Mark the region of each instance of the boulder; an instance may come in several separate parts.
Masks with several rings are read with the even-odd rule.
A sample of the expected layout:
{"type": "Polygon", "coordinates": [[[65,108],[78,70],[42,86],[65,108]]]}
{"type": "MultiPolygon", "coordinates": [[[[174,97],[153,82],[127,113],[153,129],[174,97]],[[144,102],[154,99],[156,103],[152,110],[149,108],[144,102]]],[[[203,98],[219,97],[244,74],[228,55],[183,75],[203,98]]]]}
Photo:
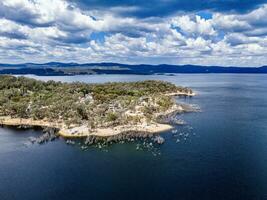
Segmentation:
{"type": "Polygon", "coordinates": [[[156,136],[153,140],[153,141],[158,144],[162,144],[166,141],[165,140],[164,138],[160,136],[156,136]]]}

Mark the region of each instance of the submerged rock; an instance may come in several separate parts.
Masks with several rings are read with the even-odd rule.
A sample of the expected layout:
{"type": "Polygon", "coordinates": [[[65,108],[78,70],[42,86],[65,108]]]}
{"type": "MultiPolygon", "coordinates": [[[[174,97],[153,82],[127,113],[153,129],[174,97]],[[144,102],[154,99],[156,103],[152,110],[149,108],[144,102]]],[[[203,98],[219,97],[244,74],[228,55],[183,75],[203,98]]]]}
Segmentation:
{"type": "Polygon", "coordinates": [[[166,141],[165,140],[164,138],[160,136],[155,136],[157,137],[153,138],[153,141],[157,143],[158,144],[162,144],[166,141]]]}
{"type": "Polygon", "coordinates": [[[29,137],[29,140],[31,143],[35,143],[37,138],[33,137],[29,137]]]}
{"type": "Polygon", "coordinates": [[[29,125],[28,125],[20,125],[16,128],[23,129],[28,129],[33,127],[29,125]]]}
{"type": "Polygon", "coordinates": [[[75,141],[71,140],[66,140],[66,144],[73,145],[75,144],[75,141]]]}
{"type": "Polygon", "coordinates": [[[175,130],[170,131],[174,134],[175,134],[179,131],[175,129],[175,130]]]}

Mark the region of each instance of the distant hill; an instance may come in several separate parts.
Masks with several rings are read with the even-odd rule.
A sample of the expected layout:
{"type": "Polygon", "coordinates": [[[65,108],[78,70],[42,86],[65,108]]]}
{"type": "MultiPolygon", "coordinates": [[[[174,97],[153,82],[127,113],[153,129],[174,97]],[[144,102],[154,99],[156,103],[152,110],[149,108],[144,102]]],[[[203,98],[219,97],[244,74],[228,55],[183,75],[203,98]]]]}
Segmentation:
{"type": "Polygon", "coordinates": [[[34,63],[14,64],[0,64],[0,74],[33,74],[41,76],[44,75],[48,76],[59,75],[67,75],[90,74],[140,74],[144,75],[159,74],[190,73],[267,73],[267,66],[257,67],[231,67],[211,66],[189,65],[167,65],[169,64],[152,65],[144,64],[134,65],[115,63],[84,63],[86,64],[70,63],[51,62],[47,63],[39,64],[34,63]]]}

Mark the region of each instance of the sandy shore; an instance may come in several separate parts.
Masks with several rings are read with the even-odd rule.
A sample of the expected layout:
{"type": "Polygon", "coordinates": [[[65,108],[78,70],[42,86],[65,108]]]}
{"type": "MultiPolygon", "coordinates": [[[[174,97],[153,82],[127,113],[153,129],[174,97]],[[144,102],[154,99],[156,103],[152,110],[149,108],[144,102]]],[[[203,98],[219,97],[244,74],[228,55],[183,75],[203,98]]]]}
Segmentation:
{"type": "Polygon", "coordinates": [[[173,128],[171,125],[165,124],[153,123],[149,124],[143,123],[144,124],[118,126],[110,128],[98,128],[93,130],[89,130],[86,126],[80,126],[72,128],[68,128],[63,124],[62,123],[50,122],[39,120],[25,119],[6,117],[0,117],[0,125],[15,126],[27,126],[46,127],[55,128],[59,129],[59,135],[65,137],[85,137],[93,135],[95,136],[104,137],[114,136],[122,133],[125,132],[133,131],[138,132],[144,132],[153,134],[154,133],[164,132],[173,128]]]}
{"type": "Polygon", "coordinates": [[[62,124],[54,122],[50,122],[41,120],[25,119],[21,118],[1,117],[0,118],[0,125],[15,126],[33,126],[46,127],[57,128],[61,128],[62,126],[62,124]]]}
{"type": "Polygon", "coordinates": [[[132,126],[118,126],[110,128],[98,128],[92,131],[88,131],[82,127],[73,128],[75,129],[79,128],[79,131],[73,131],[73,129],[60,129],[59,133],[61,136],[70,138],[73,137],[85,137],[89,136],[108,137],[118,135],[122,133],[133,131],[134,132],[142,132],[154,134],[170,130],[173,128],[171,125],[154,123],[155,124],[148,124],[150,125],[144,124],[140,124],[132,126]]]}

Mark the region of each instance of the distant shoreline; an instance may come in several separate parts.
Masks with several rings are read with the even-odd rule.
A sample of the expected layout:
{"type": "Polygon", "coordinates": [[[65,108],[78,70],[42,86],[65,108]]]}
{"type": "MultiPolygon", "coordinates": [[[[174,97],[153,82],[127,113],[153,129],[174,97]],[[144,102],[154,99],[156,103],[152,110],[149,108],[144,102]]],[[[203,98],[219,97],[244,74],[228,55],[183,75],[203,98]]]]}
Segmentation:
{"type": "Polygon", "coordinates": [[[212,66],[190,65],[177,65],[161,64],[157,65],[141,64],[133,65],[129,64],[111,63],[86,63],[82,64],[76,63],[65,63],[51,62],[49,63],[37,64],[33,63],[13,64],[0,64],[0,74],[24,75],[31,74],[41,76],[62,76],[85,75],[109,74],[126,75],[150,75],[165,74],[169,75],[174,74],[195,74],[199,73],[203,74],[210,73],[223,74],[227,73],[242,74],[267,74],[267,66],[257,67],[235,67],[231,66],[227,67],[219,66],[212,66]]]}

